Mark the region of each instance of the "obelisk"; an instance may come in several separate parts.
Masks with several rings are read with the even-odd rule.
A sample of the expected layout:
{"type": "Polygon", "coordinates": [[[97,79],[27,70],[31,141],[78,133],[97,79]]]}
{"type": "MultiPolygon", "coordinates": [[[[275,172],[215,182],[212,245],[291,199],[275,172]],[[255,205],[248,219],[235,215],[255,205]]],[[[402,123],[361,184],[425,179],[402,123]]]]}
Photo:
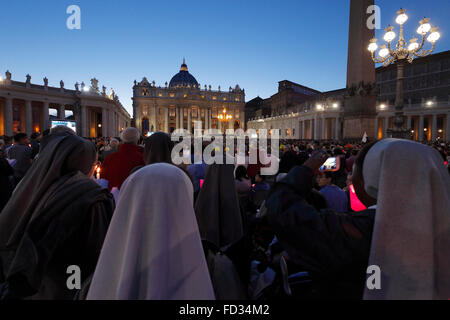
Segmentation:
{"type": "Polygon", "coordinates": [[[374,5],[374,0],[350,0],[349,38],[348,45],[347,87],[347,92],[345,97],[344,112],[343,135],[344,139],[361,139],[365,132],[372,141],[375,134],[376,101],[375,88],[375,65],[367,48],[370,40],[375,36],[375,29],[370,27],[370,23],[367,23],[370,17],[370,13],[366,13],[369,7],[374,5]]]}

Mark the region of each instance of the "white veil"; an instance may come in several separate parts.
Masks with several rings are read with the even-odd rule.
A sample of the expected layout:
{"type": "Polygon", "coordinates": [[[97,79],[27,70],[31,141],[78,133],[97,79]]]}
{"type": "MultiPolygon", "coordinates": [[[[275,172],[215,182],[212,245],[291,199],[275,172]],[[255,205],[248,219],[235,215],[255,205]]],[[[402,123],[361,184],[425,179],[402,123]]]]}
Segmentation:
{"type": "Polygon", "coordinates": [[[369,263],[381,267],[381,289],[365,289],[364,299],[450,299],[450,176],[439,153],[432,148],[422,144],[406,140],[386,139],[375,144],[366,155],[363,166],[363,173],[365,188],[368,194],[378,200],[369,263]]]}
{"type": "Polygon", "coordinates": [[[188,177],[182,170],[171,164],[157,163],[143,168],[128,177],[121,188],[118,201],[100,256],[87,297],[89,299],[165,299],[170,300],[199,299],[203,300],[214,299],[214,293],[204,255],[193,207],[193,187],[188,177]]]}

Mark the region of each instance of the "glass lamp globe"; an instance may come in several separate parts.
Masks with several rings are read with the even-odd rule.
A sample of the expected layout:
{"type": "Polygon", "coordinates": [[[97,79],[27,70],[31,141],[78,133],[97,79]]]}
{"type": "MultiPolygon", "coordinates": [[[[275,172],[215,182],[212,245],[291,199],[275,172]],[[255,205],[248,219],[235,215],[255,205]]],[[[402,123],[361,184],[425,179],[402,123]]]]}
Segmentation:
{"type": "Polygon", "coordinates": [[[417,43],[417,39],[415,38],[411,40],[409,45],[408,48],[409,51],[414,51],[418,49],[419,48],[419,44],[417,43]]]}
{"type": "Polygon", "coordinates": [[[368,47],[368,50],[373,53],[374,52],[377,50],[378,46],[376,42],[371,42],[368,47]]]}
{"type": "Polygon", "coordinates": [[[394,31],[393,32],[393,27],[390,27],[386,28],[386,34],[384,35],[384,39],[386,42],[390,42],[395,39],[396,35],[394,31]]]}
{"type": "Polygon", "coordinates": [[[379,52],[379,56],[383,58],[384,58],[389,55],[389,50],[385,47],[387,46],[382,46],[382,47],[379,52]]]}
{"type": "Polygon", "coordinates": [[[408,20],[408,16],[404,13],[407,11],[403,9],[398,12],[398,15],[395,21],[397,22],[395,23],[402,25],[408,20]]]}
{"type": "Polygon", "coordinates": [[[417,33],[421,35],[425,35],[426,34],[430,31],[431,27],[430,23],[429,25],[429,20],[428,18],[424,18],[424,19],[420,21],[420,25],[418,29],[417,28],[417,33]]]}
{"type": "Polygon", "coordinates": [[[440,34],[437,27],[430,29],[431,34],[427,37],[427,41],[431,42],[432,43],[436,42],[440,38],[440,34]]]}

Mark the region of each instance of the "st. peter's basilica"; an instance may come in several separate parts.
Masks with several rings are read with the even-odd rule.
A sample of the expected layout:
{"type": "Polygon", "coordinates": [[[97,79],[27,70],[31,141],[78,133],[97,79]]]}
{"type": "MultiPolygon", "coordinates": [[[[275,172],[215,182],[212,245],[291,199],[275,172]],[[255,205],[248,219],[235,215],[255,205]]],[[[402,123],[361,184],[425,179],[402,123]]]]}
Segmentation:
{"type": "Polygon", "coordinates": [[[169,83],[165,83],[164,87],[156,86],[155,81],[149,82],[145,76],[140,83],[136,81],[133,88],[133,117],[137,128],[145,135],[150,132],[161,131],[169,133],[178,128],[184,128],[193,132],[194,121],[202,121],[202,129],[229,129],[244,128],[245,124],[244,114],[245,98],[245,92],[238,85],[223,92],[219,86],[218,90],[212,90],[211,86],[204,85],[203,90],[194,76],[189,73],[185,60],[177,74],[173,76],[169,83]]]}

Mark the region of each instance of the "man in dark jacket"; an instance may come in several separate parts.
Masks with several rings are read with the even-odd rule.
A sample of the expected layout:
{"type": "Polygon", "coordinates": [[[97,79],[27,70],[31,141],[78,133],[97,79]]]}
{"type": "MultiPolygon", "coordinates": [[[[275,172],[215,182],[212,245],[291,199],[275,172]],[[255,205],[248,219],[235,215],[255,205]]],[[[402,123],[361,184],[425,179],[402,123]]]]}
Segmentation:
{"type": "Polygon", "coordinates": [[[275,185],[266,202],[268,212],[267,217],[286,253],[289,265],[296,271],[309,271],[318,290],[323,298],[340,298],[361,299],[363,293],[375,215],[376,199],[371,198],[365,191],[362,176],[362,166],[364,158],[371,146],[370,144],[360,154],[355,163],[353,181],[359,199],[367,206],[368,210],[357,213],[336,213],[330,209],[317,211],[307,200],[312,192],[313,178],[315,173],[328,157],[324,152],[319,152],[314,155],[301,166],[294,167],[285,178],[275,185]]]}

